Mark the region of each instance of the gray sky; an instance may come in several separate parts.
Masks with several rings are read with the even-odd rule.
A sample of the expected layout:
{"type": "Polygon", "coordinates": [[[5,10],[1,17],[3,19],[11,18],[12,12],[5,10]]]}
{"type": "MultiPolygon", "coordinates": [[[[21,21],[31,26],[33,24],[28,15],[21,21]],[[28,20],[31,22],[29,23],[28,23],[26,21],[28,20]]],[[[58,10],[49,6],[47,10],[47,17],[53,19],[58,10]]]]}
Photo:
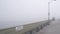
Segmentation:
{"type": "MultiPolygon", "coordinates": [[[[0,0],[0,26],[1,28],[5,28],[5,27],[11,27],[11,26],[24,25],[24,24],[29,24],[29,23],[37,22],[37,21],[43,21],[43,20],[47,20],[47,17],[48,17],[47,15],[48,15],[48,0],[0,0]]],[[[60,7],[59,7],[60,5],[59,5],[59,0],[56,1],[56,4],[53,3],[51,3],[51,7],[52,9],[51,9],[51,18],[55,14],[55,16],[56,18],[59,18],[59,14],[60,14],[59,11],[60,11],[60,9],[59,9],[60,7]],[[52,11],[54,11],[52,12],[52,11]],[[53,4],[54,4],[54,5],[53,4]],[[57,6],[56,6],[57,5],[57,6]],[[54,6],[54,7],[53,7],[54,6]],[[53,8],[52,7],[53,7],[53,8]],[[54,12],[54,13],[53,13],[54,12]],[[52,14],[53,14],[53,15],[52,14]]]]}

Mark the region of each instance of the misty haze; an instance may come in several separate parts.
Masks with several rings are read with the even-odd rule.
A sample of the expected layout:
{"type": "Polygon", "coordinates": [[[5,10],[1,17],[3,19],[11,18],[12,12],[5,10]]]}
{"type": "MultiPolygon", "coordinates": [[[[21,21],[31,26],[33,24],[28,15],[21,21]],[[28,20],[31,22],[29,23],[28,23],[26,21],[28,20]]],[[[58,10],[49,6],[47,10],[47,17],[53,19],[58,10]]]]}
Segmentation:
{"type": "Polygon", "coordinates": [[[0,0],[0,34],[60,34],[60,0],[0,0]]]}

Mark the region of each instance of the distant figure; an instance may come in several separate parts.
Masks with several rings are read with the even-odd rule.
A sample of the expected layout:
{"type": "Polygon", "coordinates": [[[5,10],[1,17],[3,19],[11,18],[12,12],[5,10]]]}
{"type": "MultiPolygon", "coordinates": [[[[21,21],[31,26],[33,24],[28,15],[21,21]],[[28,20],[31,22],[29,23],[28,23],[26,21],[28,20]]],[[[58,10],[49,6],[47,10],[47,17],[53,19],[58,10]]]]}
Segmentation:
{"type": "Polygon", "coordinates": [[[53,17],[52,20],[55,21],[55,17],[53,17]]]}

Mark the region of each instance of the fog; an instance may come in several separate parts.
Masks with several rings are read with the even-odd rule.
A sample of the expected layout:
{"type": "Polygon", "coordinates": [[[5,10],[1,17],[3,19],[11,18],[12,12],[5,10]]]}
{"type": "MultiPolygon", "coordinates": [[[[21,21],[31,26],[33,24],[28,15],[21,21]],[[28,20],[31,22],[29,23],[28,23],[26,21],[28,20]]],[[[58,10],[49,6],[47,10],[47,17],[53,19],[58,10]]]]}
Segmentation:
{"type": "MultiPolygon", "coordinates": [[[[6,28],[14,26],[23,25],[32,23],[40,21],[43,21],[48,19],[48,0],[0,0],[0,30],[2,28],[6,28]]],[[[59,0],[58,0],[55,2],[51,3],[51,13],[50,11],[51,15],[50,14],[51,18],[54,16],[57,18],[59,18],[59,16],[60,12],[59,14],[60,8],[59,10],[60,6],[59,8],[60,4],[59,6],[59,0]],[[54,3],[55,3],[55,4],[54,5],[54,3]],[[57,5],[57,6],[56,7],[56,5],[57,5]]]]}

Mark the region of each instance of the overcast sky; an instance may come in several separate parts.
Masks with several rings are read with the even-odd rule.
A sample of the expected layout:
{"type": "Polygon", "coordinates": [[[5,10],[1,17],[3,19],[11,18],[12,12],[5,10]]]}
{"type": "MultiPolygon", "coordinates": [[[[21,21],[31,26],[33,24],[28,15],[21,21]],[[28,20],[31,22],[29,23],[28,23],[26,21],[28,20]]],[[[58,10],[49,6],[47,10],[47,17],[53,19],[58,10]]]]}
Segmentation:
{"type": "MultiPolygon", "coordinates": [[[[41,21],[47,20],[48,18],[48,0],[0,0],[0,27],[2,28],[14,26],[22,25],[31,23],[41,21]]],[[[60,1],[60,0],[55,1],[57,2],[52,2],[50,7],[51,11],[50,10],[51,16],[51,17],[55,16],[56,18],[60,18],[60,14],[59,16],[60,12],[60,3],[59,5],[60,1]]]]}

